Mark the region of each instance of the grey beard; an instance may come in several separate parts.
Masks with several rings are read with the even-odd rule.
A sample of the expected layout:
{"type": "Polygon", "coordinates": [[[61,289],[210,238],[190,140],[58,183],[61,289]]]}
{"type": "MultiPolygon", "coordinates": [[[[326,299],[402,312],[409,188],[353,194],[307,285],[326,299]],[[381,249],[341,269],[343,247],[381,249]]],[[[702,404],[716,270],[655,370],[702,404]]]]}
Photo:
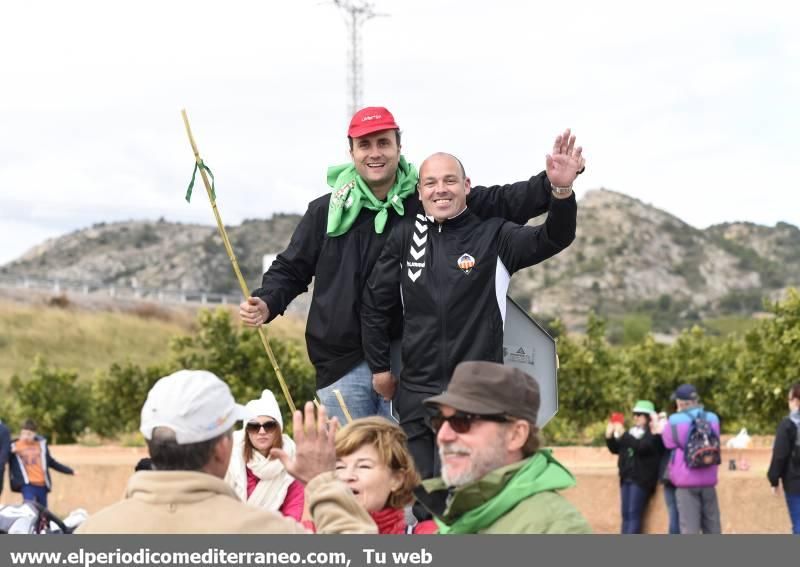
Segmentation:
{"type": "Polygon", "coordinates": [[[450,474],[444,459],[446,452],[444,447],[440,447],[439,451],[442,464],[441,473],[442,478],[447,485],[453,487],[463,486],[479,480],[492,471],[503,466],[506,450],[503,436],[501,431],[496,441],[478,449],[469,450],[455,443],[448,446],[449,451],[461,449],[470,453],[471,461],[469,467],[454,476],[450,474]]]}

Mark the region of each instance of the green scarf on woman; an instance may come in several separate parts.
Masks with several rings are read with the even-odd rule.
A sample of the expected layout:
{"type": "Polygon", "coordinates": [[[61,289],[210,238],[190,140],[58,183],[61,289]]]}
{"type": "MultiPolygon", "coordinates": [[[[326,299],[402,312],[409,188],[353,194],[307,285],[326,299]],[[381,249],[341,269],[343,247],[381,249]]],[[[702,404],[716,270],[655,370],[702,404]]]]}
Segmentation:
{"type": "Polygon", "coordinates": [[[363,207],[377,211],[374,222],[375,232],[381,235],[388,219],[389,207],[393,208],[400,217],[404,215],[404,199],[414,192],[418,178],[416,168],[401,155],[394,185],[390,190],[385,201],[378,200],[366,183],[358,173],[353,163],[332,166],[328,168],[327,181],[329,186],[333,188],[328,211],[327,234],[334,237],[344,234],[350,229],[363,207]]]}

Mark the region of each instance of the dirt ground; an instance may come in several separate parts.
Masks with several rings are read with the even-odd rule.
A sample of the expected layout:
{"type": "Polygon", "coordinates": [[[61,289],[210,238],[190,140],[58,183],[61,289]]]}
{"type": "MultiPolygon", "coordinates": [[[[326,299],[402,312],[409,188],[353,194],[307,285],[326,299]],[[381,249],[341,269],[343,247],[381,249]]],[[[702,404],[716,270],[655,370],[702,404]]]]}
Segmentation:
{"type": "MultiPolygon", "coordinates": [[[[724,533],[790,533],[790,525],[784,499],[771,494],[765,475],[771,452],[766,442],[757,442],[757,448],[742,450],[724,449],[718,492],[724,533]],[[738,462],[738,470],[728,470],[728,463],[732,459],[738,462]],[[741,470],[743,462],[749,465],[749,470],[741,470]]],[[[58,460],[75,468],[77,476],[71,477],[52,472],[54,488],[50,496],[50,509],[63,516],[78,507],[94,512],[122,498],[126,483],[139,459],[146,456],[146,449],[113,446],[93,447],[69,445],[51,447],[52,453],[58,460]]],[[[573,472],[577,480],[577,486],[564,492],[565,496],[578,507],[588,520],[596,533],[616,533],[620,530],[619,488],[615,457],[602,447],[556,447],[554,455],[573,472]]],[[[648,533],[667,533],[667,515],[660,489],[651,501],[646,524],[648,533]]],[[[7,480],[0,500],[3,504],[19,502],[20,496],[9,491],[7,480]]]]}
{"type": "MultiPolygon", "coordinates": [[[[766,474],[771,456],[771,443],[755,442],[756,447],[742,450],[732,449],[723,449],[717,489],[723,533],[792,533],[784,497],[772,495],[766,474]],[[728,470],[731,459],[737,463],[737,470],[728,470]]],[[[576,487],[564,492],[565,496],[578,507],[590,523],[596,533],[618,533],[621,525],[619,486],[616,464],[616,457],[604,448],[574,447],[564,447],[554,450],[555,456],[572,471],[578,481],[576,487]]],[[[662,488],[660,487],[650,502],[646,522],[646,532],[651,533],[667,533],[668,523],[662,488]]]]}

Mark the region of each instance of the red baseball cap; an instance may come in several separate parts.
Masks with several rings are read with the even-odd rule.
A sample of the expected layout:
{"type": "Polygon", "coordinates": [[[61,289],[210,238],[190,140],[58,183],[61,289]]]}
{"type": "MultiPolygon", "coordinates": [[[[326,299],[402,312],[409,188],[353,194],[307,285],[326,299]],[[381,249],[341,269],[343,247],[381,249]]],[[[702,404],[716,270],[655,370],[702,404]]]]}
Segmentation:
{"type": "Polygon", "coordinates": [[[365,136],[375,132],[392,129],[399,129],[392,114],[385,107],[366,107],[356,112],[352,118],[350,124],[348,131],[348,136],[353,138],[365,136]]]}

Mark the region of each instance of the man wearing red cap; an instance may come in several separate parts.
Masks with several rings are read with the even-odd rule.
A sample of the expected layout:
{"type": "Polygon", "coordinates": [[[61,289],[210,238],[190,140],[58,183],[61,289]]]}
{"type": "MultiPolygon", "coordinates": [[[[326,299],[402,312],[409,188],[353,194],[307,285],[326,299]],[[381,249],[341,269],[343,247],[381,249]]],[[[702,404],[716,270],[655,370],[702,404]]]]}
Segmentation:
{"type": "MultiPolygon", "coordinates": [[[[269,322],[282,313],[296,296],[306,291],[313,277],[315,284],[307,322],[306,337],[309,356],[316,369],[318,397],[330,414],[345,419],[333,391],[339,390],[353,419],[369,415],[390,415],[390,406],[372,387],[372,373],[366,363],[361,343],[361,296],[368,277],[392,229],[404,218],[412,222],[422,207],[415,190],[418,178],[416,169],[401,154],[400,130],[393,116],[385,107],[370,107],[359,110],[352,118],[348,132],[352,163],[329,167],[327,180],[332,192],[312,201],[294,233],[289,244],[263,276],[262,284],[240,308],[240,316],[245,325],[256,326],[269,322]]],[[[474,187],[469,200],[469,209],[481,218],[500,217],[522,224],[547,210],[551,199],[551,185],[543,172],[526,181],[488,188],[474,187]]],[[[398,310],[390,336],[396,339],[400,335],[401,314],[398,310]]]]}

